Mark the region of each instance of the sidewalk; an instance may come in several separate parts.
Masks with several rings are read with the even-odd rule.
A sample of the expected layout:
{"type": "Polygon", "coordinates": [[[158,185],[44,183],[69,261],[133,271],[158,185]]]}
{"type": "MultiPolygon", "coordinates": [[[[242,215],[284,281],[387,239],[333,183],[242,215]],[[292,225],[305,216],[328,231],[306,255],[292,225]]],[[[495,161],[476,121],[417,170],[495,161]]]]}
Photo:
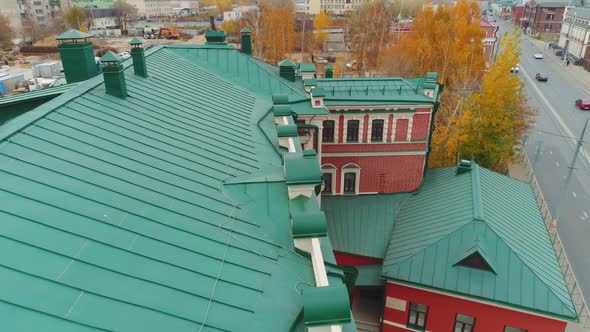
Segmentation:
{"type": "Polygon", "coordinates": [[[534,39],[528,36],[526,36],[522,39],[534,46],[541,51],[545,55],[545,59],[561,66],[563,70],[579,84],[590,97],[590,73],[580,66],[576,66],[571,63],[568,67],[565,61],[561,60],[561,58],[555,55],[555,49],[549,49],[547,45],[543,41],[534,39]]]}

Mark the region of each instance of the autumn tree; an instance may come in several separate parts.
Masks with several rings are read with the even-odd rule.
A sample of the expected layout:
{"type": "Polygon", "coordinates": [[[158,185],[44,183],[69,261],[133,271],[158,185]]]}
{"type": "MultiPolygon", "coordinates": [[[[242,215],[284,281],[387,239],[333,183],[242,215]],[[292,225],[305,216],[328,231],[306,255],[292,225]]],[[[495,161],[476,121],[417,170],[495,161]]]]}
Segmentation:
{"type": "Polygon", "coordinates": [[[10,46],[12,39],[14,39],[14,31],[11,26],[9,18],[7,16],[0,14],[0,47],[10,46]]]}
{"type": "Polygon", "coordinates": [[[316,49],[322,49],[324,44],[327,40],[327,34],[324,30],[330,27],[332,22],[332,18],[328,13],[322,12],[314,17],[313,23],[314,33],[313,38],[316,45],[316,49]]]}
{"type": "Polygon", "coordinates": [[[78,7],[72,7],[65,13],[64,20],[69,27],[75,29],[82,31],[86,31],[86,15],[83,9],[78,7]]]}
{"type": "Polygon", "coordinates": [[[392,19],[395,17],[395,12],[391,2],[383,0],[372,1],[365,3],[351,14],[350,21],[351,50],[355,57],[362,67],[369,69],[374,68],[381,62],[382,51],[387,44],[390,38],[390,27],[392,19]]]}
{"type": "Polygon", "coordinates": [[[137,16],[138,10],[136,7],[130,4],[123,0],[116,0],[113,4],[113,8],[116,19],[117,24],[123,31],[127,31],[127,23],[134,19],[137,16]]]}
{"type": "Polygon", "coordinates": [[[244,18],[244,25],[252,30],[253,48],[253,54],[271,64],[275,64],[284,59],[286,55],[293,52],[297,41],[297,35],[295,31],[295,23],[294,12],[291,7],[273,7],[269,5],[261,4],[259,10],[250,12],[244,18]]]}
{"type": "Polygon", "coordinates": [[[517,29],[504,36],[504,42],[495,62],[483,78],[480,91],[473,94],[469,99],[469,105],[463,115],[457,121],[458,132],[452,136],[449,143],[450,151],[456,150],[458,158],[465,158],[474,160],[484,167],[488,167],[500,172],[506,172],[509,165],[513,159],[519,142],[525,133],[531,126],[534,113],[527,105],[525,95],[523,90],[524,86],[519,76],[512,74],[510,70],[518,63],[520,54],[519,45],[520,37],[517,29]]]}

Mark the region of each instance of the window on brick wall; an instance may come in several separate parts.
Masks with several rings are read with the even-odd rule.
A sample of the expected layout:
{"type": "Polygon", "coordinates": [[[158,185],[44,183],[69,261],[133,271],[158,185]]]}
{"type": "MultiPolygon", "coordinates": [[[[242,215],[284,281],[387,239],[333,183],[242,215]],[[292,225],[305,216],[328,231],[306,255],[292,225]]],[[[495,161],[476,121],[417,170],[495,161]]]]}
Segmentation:
{"type": "Polygon", "coordinates": [[[408,320],[407,326],[414,328],[425,329],[426,325],[427,316],[428,310],[427,306],[411,302],[409,311],[408,320]]]}
{"type": "Polygon", "coordinates": [[[374,141],[381,141],[383,140],[383,136],[384,120],[378,119],[372,121],[372,125],[371,140],[374,141]]]}
{"type": "Polygon", "coordinates": [[[332,193],[333,173],[323,173],[323,176],[324,188],[322,192],[328,194],[332,194],[332,193]]]}
{"type": "Polygon", "coordinates": [[[455,332],[473,332],[474,327],[475,323],[475,318],[473,317],[457,313],[456,317],[454,331],[455,332]]]}
{"type": "Polygon", "coordinates": [[[355,194],[356,192],[356,176],[357,174],[353,172],[347,172],[349,173],[344,173],[344,193],[347,194],[355,194]]]}
{"type": "Polygon", "coordinates": [[[546,20],[548,20],[552,21],[554,18],[554,14],[547,14],[546,16],[546,20]]]}
{"type": "Polygon", "coordinates": [[[359,120],[348,120],[347,125],[347,141],[358,141],[359,127],[359,120]]]}
{"type": "Polygon", "coordinates": [[[504,331],[505,332],[527,332],[527,330],[518,328],[511,327],[509,326],[505,326],[504,331]]]}
{"type": "Polygon", "coordinates": [[[545,24],[544,27],[545,30],[551,30],[552,26],[552,24],[545,24]]]}
{"type": "Polygon", "coordinates": [[[334,142],[334,135],[335,121],[331,120],[324,120],[322,124],[323,128],[322,133],[322,141],[325,142],[334,142]]]}

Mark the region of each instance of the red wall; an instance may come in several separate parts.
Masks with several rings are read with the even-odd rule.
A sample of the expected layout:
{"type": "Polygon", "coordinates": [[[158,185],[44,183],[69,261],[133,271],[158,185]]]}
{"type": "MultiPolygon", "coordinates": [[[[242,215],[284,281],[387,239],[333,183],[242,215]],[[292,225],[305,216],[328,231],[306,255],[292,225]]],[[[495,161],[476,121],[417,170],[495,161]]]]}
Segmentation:
{"type": "Polygon", "coordinates": [[[336,175],[336,193],[340,193],[341,189],[341,167],[348,163],[356,163],[361,167],[360,178],[360,193],[390,193],[412,191],[417,189],[420,184],[422,178],[425,161],[425,155],[412,155],[402,156],[398,155],[396,156],[371,156],[327,157],[322,157],[321,164],[330,163],[334,165],[338,168],[336,175]]]}
{"type": "Polygon", "coordinates": [[[334,251],[335,258],[338,266],[350,266],[371,265],[377,265],[382,263],[382,259],[364,256],[354,255],[346,253],[334,251]]]}
{"type": "MultiPolygon", "coordinates": [[[[503,332],[506,325],[517,328],[525,329],[529,332],[563,332],[566,326],[565,322],[512,310],[478,302],[471,301],[396,284],[388,282],[386,286],[386,296],[407,301],[405,311],[396,310],[385,306],[384,313],[384,320],[394,322],[405,326],[408,318],[410,301],[428,306],[426,330],[435,332],[444,331],[453,331],[456,313],[459,313],[475,317],[474,331],[481,332],[503,332]]],[[[397,327],[383,323],[383,332],[409,331],[407,329],[397,327]]]]}
{"type": "Polygon", "coordinates": [[[388,143],[381,144],[377,143],[365,144],[360,143],[340,144],[322,144],[322,153],[349,152],[366,152],[370,151],[379,152],[408,151],[426,151],[427,147],[427,142],[409,143],[401,143],[388,143]]]}

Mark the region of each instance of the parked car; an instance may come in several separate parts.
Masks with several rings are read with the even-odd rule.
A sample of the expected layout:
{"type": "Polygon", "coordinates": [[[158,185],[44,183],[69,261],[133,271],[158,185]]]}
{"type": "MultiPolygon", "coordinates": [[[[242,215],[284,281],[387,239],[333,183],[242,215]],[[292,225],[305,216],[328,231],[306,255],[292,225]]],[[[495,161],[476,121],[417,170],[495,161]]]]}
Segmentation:
{"type": "Polygon", "coordinates": [[[336,56],[330,55],[326,57],[326,60],[331,63],[334,63],[336,60],[336,56]]]}
{"type": "Polygon", "coordinates": [[[543,59],[543,54],[539,52],[538,52],[534,54],[534,58],[537,59],[543,59]]]}
{"type": "Polygon", "coordinates": [[[328,63],[328,60],[325,59],[321,57],[320,57],[318,58],[317,58],[315,62],[319,64],[324,64],[328,63]]]}
{"type": "Polygon", "coordinates": [[[546,82],[548,81],[548,74],[546,73],[537,73],[535,77],[537,81],[541,81],[546,82]]]}
{"type": "Polygon", "coordinates": [[[516,64],[515,66],[511,68],[511,73],[518,73],[519,71],[519,64],[516,64]]]}
{"type": "Polygon", "coordinates": [[[579,99],[575,101],[575,105],[579,108],[583,110],[590,110],[590,99],[579,99]]]}
{"type": "Polygon", "coordinates": [[[555,50],[555,55],[561,57],[563,57],[564,53],[564,51],[562,50],[557,50],[556,52],[555,50]]]}
{"type": "Polygon", "coordinates": [[[357,61],[355,60],[353,60],[351,61],[345,65],[347,69],[355,69],[357,65],[357,61]]]}
{"type": "Polygon", "coordinates": [[[124,51],[118,54],[118,55],[124,59],[130,58],[131,56],[129,52],[128,51],[124,51]]]}

